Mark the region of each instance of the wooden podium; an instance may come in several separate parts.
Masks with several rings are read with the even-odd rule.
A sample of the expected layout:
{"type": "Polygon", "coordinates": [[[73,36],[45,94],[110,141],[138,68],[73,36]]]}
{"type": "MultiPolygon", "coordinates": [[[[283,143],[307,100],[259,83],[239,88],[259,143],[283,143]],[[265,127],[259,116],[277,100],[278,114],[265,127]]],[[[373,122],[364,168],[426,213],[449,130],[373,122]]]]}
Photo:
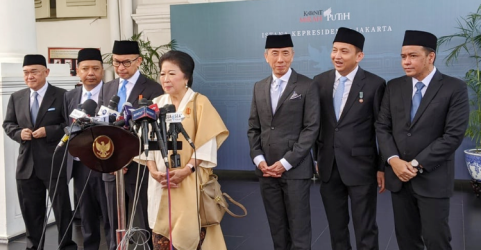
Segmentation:
{"type": "Polygon", "coordinates": [[[128,240],[123,242],[126,232],[125,201],[125,183],[122,168],[130,163],[135,156],[139,155],[140,142],[138,137],[134,134],[120,127],[112,126],[105,126],[99,125],[87,128],[70,140],[68,148],[71,155],[79,158],[82,163],[94,171],[105,173],[116,173],[117,205],[118,229],[116,229],[117,243],[117,249],[124,250],[128,250],[128,240]]]}
{"type": "Polygon", "coordinates": [[[94,171],[105,173],[111,173],[121,169],[130,163],[135,156],[139,155],[139,148],[140,146],[138,137],[132,133],[120,127],[112,126],[99,126],[101,125],[87,128],[70,140],[68,148],[71,155],[79,158],[82,163],[94,171]]]}

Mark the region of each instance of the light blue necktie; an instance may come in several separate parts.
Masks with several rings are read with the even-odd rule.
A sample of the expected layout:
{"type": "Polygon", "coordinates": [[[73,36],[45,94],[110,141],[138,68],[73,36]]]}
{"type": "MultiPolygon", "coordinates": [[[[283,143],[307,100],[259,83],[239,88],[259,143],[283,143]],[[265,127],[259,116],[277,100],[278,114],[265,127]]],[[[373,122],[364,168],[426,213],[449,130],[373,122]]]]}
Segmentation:
{"type": "Polygon", "coordinates": [[[37,92],[33,92],[33,96],[34,100],[31,109],[31,118],[34,125],[35,125],[37,116],[38,114],[39,109],[39,105],[37,97],[38,97],[38,93],[37,92]]]}
{"type": "Polygon", "coordinates": [[[92,95],[92,93],[91,92],[87,92],[87,100],[91,99],[92,95]]]}
{"type": "Polygon", "coordinates": [[[281,79],[277,79],[274,84],[274,88],[271,95],[272,113],[274,114],[280,97],[281,91],[282,93],[282,89],[281,87],[282,81],[281,79]]]}
{"type": "Polygon", "coordinates": [[[347,77],[343,76],[340,77],[339,83],[336,89],[336,91],[334,97],[334,105],[336,117],[336,118],[338,121],[340,117],[340,113],[342,102],[342,100],[345,88],[345,84],[348,79],[347,77]]]}
{"type": "Polygon", "coordinates": [[[417,89],[414,95],[412,100],[411,115],[411,122],[412,122],[418,109],[422,99],[422,90],[425,86],[422,82],[418,82],[414,85],[417,89]]]}
{"type": "Polygon", "coordinates": [[[121,87],[118,92],[117,94],[120,98],[118,105],[118,112],[121,112],[122,107],[125,102],[126,102],[127,96],[127,91],[126,86],[128,82],[127,80],[124,80],[121,87]]]}

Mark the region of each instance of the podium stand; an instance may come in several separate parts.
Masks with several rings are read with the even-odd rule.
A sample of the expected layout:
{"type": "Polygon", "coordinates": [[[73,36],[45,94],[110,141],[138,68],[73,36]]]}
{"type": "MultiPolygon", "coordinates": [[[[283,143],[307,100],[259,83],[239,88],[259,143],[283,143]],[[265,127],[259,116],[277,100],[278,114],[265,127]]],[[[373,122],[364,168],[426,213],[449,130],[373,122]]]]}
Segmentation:
{"type": "MultiPolygon", "coordinates": [[[[126,232],[125,201],[125,183],[122,168],[129,164],[139,153],[140,144],[138,137],[134,134],[122,128],[114,126],[94,126],[86,129],[70,140],[68,148],[71,155],[79,158],[84,165],[97,172],[108,173],[116,172],[117,203],[118,221],[118,229],[116,230],[117,240],[117,246],[120,246],[126,232]]],[[[126,242],[123,249],[128,249],[128,242],[126,242]]]]}

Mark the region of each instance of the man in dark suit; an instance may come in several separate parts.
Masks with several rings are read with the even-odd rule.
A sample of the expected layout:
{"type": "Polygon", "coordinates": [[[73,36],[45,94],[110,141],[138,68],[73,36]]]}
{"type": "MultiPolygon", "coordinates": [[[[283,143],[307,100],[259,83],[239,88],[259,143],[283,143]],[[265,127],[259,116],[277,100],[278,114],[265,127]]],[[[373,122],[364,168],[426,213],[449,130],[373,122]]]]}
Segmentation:
{"type": "MultiPolygon", "coordinates": [[[[99,105],[108,106],[110,99],[113,95],[118,95],[120,99],[118,106],[119,112],[125,102],[130,102],[134,108],[138,108],[139,94],[150,101],[154,98],[163,94],[162,88],[160,84],[148,78],[139,71],[139,67],[142,61],[138,44],[136,41],[114,41],[112,56],[114,68],[119,77],[105,84],[101,92],[99,99],[99,105]]],[[[117,198],[115,175],[111,174],[103,174],[107,198],[112,239],[116,239],[115,231],[118,227],[116,198],[117,198]]],[[[139,193],[139,201],[136,208],[136,215],[140,224],[140,228],[150,231],[147,214],[147,203],[148,169],[143,165],[141,165],[139,181],[143,180],[139,193]]],[[[138,164],[133,162],[124,168],[125,178],[125,189],[130,201],[134,201],[137,180],[138,168],[138,164]]],[[[110,244],[110,250],[116,249],[116,244],[110,244]]],[[[148,243],[152,250],[152,242],[148,239],[148,243]]]]}
{"type": "MultiPolygon", "coordinates": [[[[74,189],[75,193],[79,199],[79,207],[77,213],[80,213],[83,238],[83,248],[86,250],[98,250],[101,239],[101,234],[99,224],[99,218],[102,217],[101,224],[104,229],[107,245],[110,245],[110,241],[113,240],[115,245],[115,239],[111,240],[110,227],[108,216],[107,201],[105,195],[105,189],[101,173],[91,170],[83,164],[78,158],[74,158],[69,154],[67,165],[68,179],[74,177],[74,189]]],[[[64,110],[68,125],[72,125],[73,119],[69,118],[69,114],[85,101],[91,99],[97,102],[102,87],[103,67],[103,61],[99,50],[94,48],[87,48],[79,51],[77,60],[78,66],[76,71],[82,82],[82,87],[76,88],[64,94],[64,110]]]]}
{"type": "Polygon", "coordinates": [[[362,51],[365,39],[363,35],[356,31],[341,27],[338,31],[334,40],[331,55],[331,59],[335,69],[327,71],[314,77],[314,82],[319,88],[321,104],[321,124],[318,145],[318,170],[322,182],[320,191],[329,225],[332,250],[351,250],[349,227],[349,199],[351,203],[351,210],[356,240],[357,249],[378,249],[378,231],[376,220],[377,186],[381,187],[380,192],[384,191],[384,180],[383,165],[377,150],[374,124],[377,118],[386,84],[383,79],[359,67],[358,63],[362,60],[364,55],[362,51]]]}
{"type": "Polygon", "coordinates": [[[452,249],[450,245],[451,236],[448,221],[449,217],[450,199],[454,186],[454,153],[462,141],[467,125],[469,113],[469,102],[466,85],[463,81],[440,73],[434,65],[437,39],[432,33],[407,30],[405,35],[401,53],[402,65],[406,75],[389,81],[383,98],[381,109],[376,126],[379,147],[385,160],[389,163],[385,170],[386,186],[391,192],[397,240],[400,250],[423,250],[425,245],[428,250],[439,250],[452,249]]]}
{"type": "Polygon", "coordinates": [[[65,90],[51,85],[46,81],[49,71],[46,66],[46,59],[41,55],[26,55],[23,64],[24,80],[28,87],[12,94],[9,101],[3,125],[4,130],[9,137],[20,144],[16,173],[17,189],[20,206],[26,229],[27,249],[42,249],[45,237],[41,240],[43,227],[46,217],[46,189],[48,191],[52,204],[58,230],[58,241],[61,249],[77,249],[76,245],[72,240],[72,230],[69,224],[72,216],[65,169],[61,164],[64,150],[59,150],[54,153],[56,147],[64,133],[65,120],[63,110],[63,97],[65,90]],[[56,196],[52,196],[56,189],[56,196]]]}
{"type": "Polygon", "coordinates": [[[309,78],[296,72],[290,68],[294,55],[293,45],[290,35],[272,35],[267,37],[265,56],[267,63],[272,67],[272,75],[260,81],[255,83],[249,121],[248,138],[250,146],[250,154],[257,167],[255,172],[259,177],[260,187],[274,245],[275,250],[306,249],[311,249],[310,194],[310,187],[313,170],[313,163],[310,150],[318,134],[319,124],[319,99],[318,90],[309,78]]]}

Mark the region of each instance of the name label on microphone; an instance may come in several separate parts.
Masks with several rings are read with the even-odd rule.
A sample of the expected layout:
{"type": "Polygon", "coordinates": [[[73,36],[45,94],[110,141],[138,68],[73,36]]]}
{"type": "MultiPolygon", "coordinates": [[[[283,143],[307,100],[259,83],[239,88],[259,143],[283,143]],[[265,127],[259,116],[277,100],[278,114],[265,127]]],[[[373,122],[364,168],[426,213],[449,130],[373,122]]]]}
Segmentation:
{"type": "Polygon", "coordinates": [[[145,117],[148,117],[154,120],[156,119],[156,116],[155,111],[147,107],[143,107],[138,109],[137,109],[132,112],[132,118],[135,122],[136,121],[145,117]]]}
{"type": "Polygon", "coordinates": [[[117,117],[121,114],[119,112],[109,109],[109,108],[102,105],[97,114],[97,115],[101,116],[108,115],[106,116],[111,115],[115,115],[113,116],[117,117]]]}
{"type": "Polygon", "coordinates": [[[166,122],[173,123],[181,123],[184,118],[185,118],[183,114],[179,113],[167,113],[166,116],[166,122]]]}
{"type": "Polygon", "coordinates": [[[77,119],[87,117],[87,115],[83,112],[77,109],[74,109],[70,114],[69,116],[74,119],[77,119]]]}

